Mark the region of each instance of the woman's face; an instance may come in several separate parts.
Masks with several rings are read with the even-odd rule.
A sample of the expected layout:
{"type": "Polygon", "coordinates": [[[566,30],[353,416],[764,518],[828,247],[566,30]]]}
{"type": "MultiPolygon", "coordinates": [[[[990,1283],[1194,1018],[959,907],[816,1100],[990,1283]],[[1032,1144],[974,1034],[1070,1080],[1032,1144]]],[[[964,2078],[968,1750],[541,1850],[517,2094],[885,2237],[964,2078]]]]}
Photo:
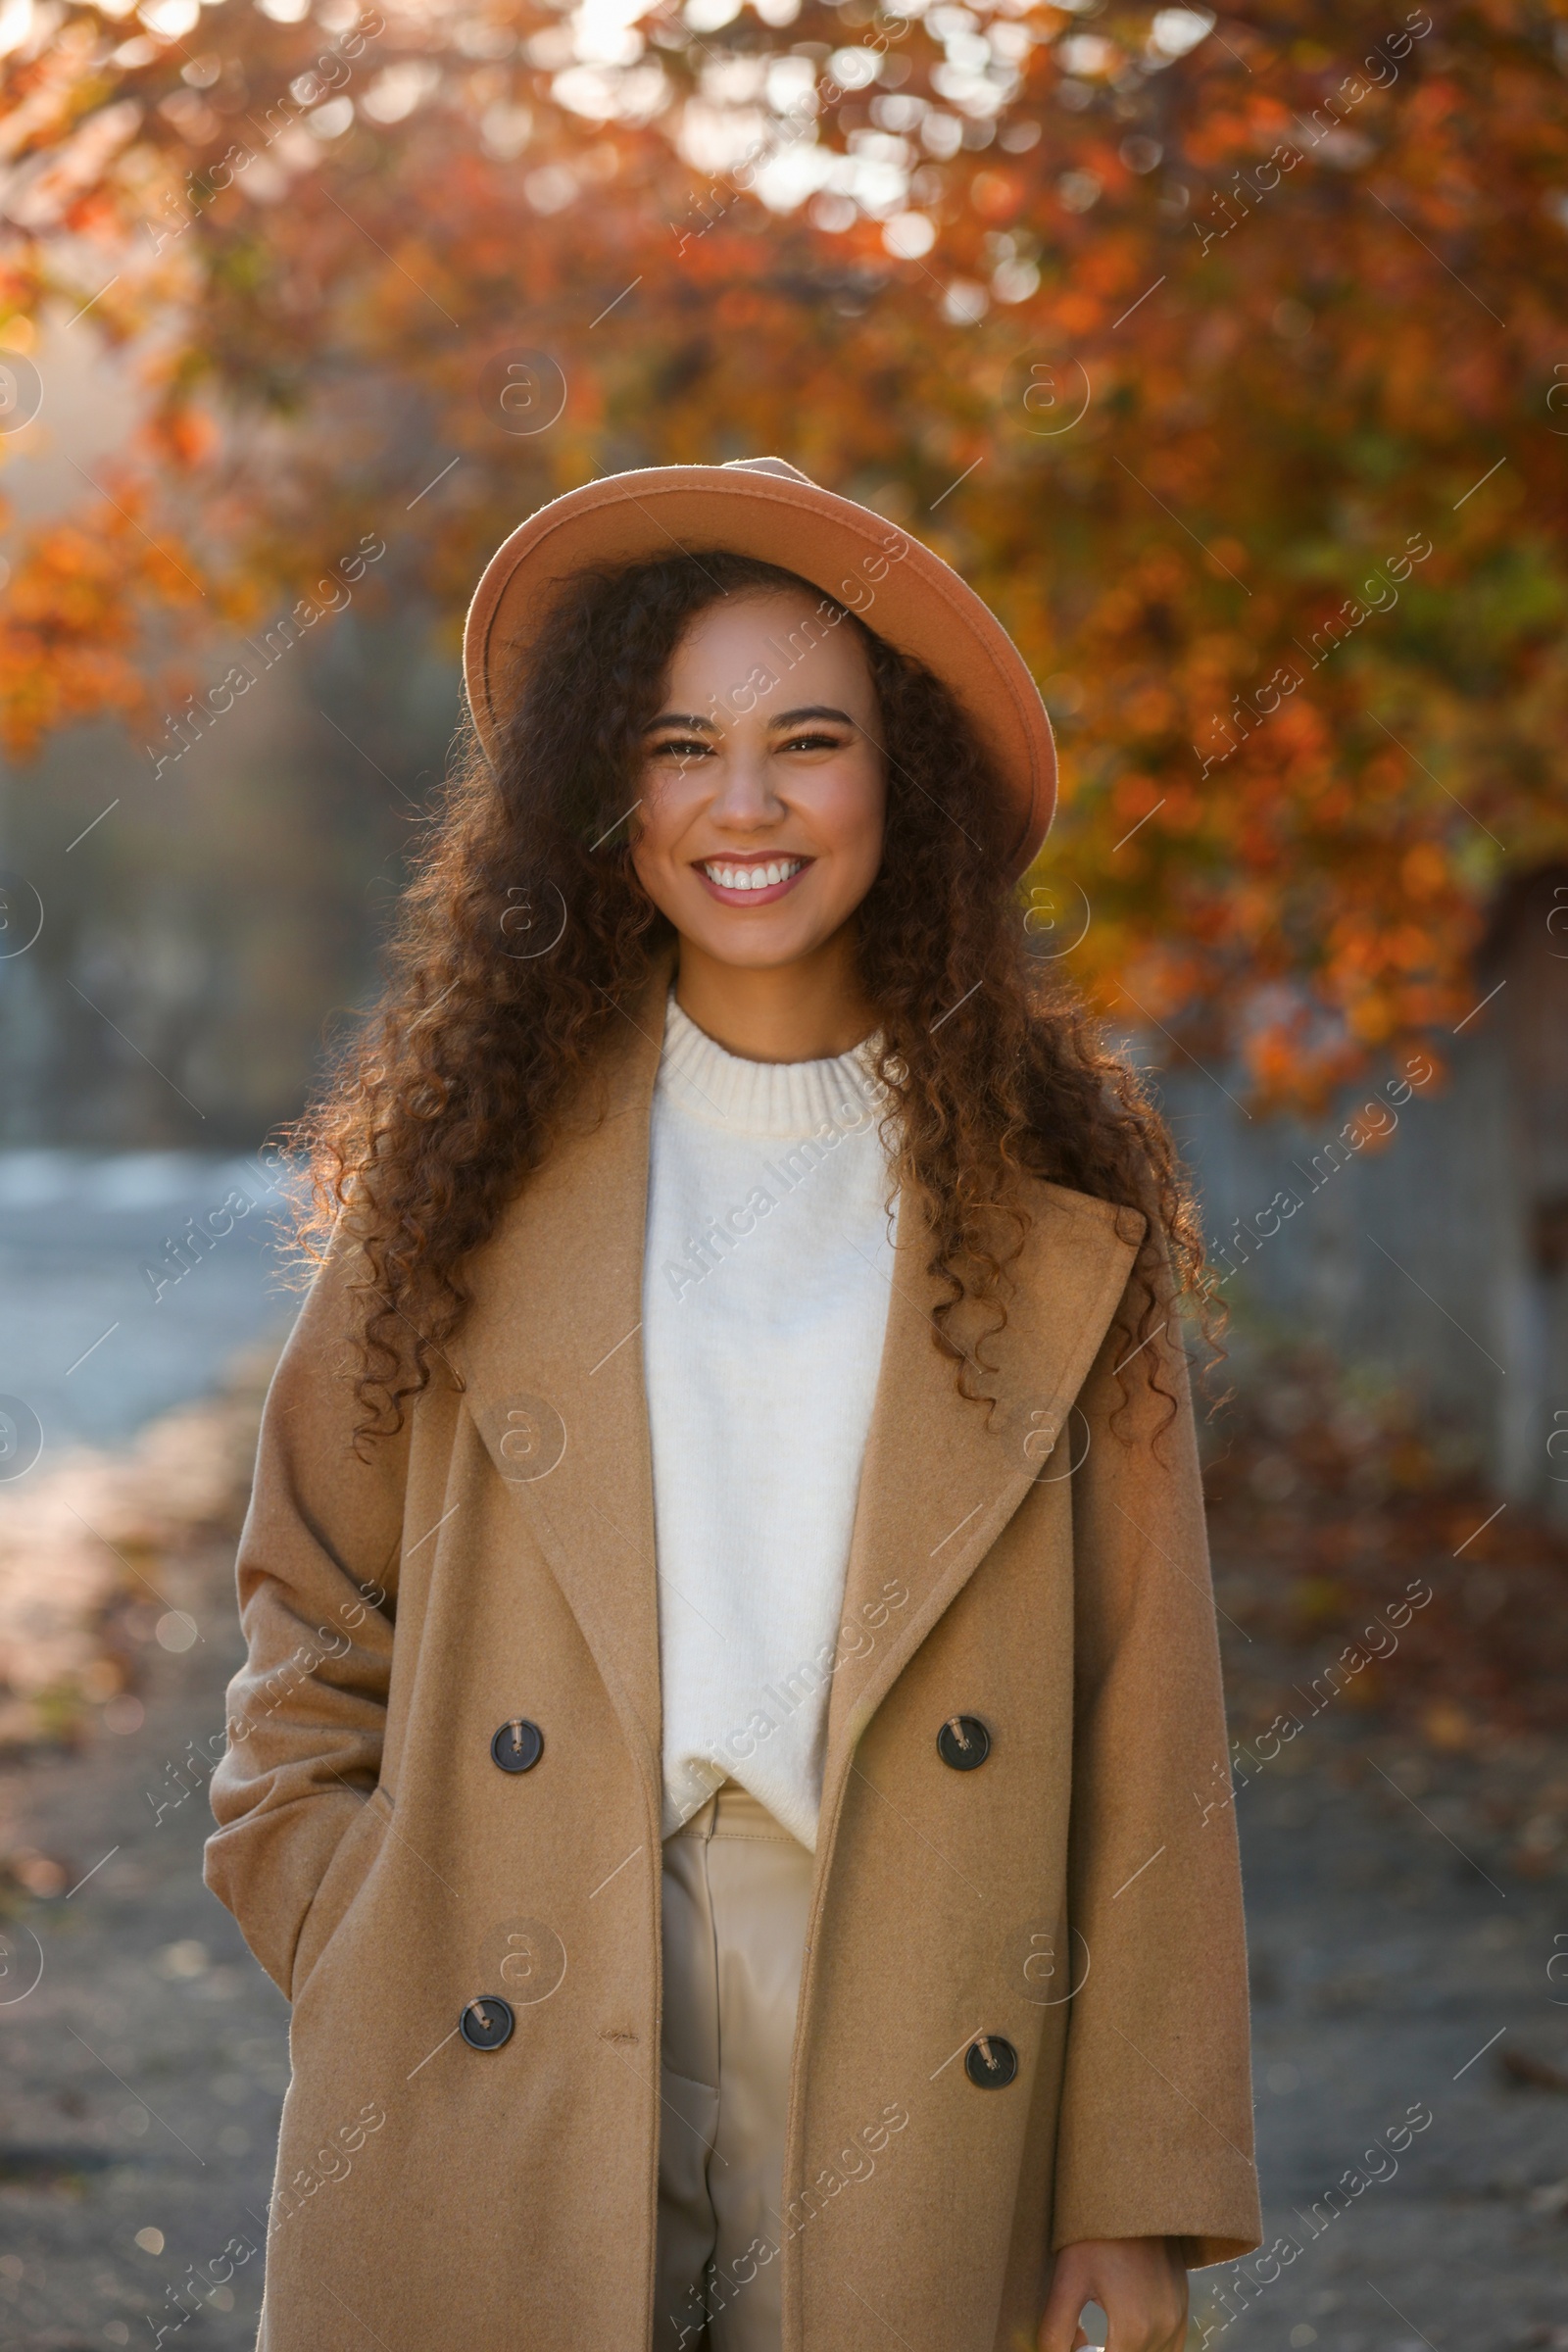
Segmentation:
{"type": "Polygon", "coordinates": [[[762,969],[796,963],[819,950],[848,924],[878,871],[882,853],[886,788],[877,699],[860,633],[843,620],[833,624],[813,594],[751,591],[719,601],[695,617],[675,650],[659,711],[645,736],[633,842],[634,868],[650,897],[688,944],[719,963],[762,969]]]}

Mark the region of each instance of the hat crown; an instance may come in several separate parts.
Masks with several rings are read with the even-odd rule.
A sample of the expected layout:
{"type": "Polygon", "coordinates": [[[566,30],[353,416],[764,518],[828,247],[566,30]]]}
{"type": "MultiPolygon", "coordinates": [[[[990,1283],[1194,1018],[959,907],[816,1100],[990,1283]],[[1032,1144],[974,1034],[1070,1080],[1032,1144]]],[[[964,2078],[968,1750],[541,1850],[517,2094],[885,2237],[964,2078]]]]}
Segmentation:
{"type": "Polygon", "coordinates": [[[725,469],[742,469],[769,474],[815,488],[809,476],[778,457],[765,456],[759,458],[725,461],[725,469]]]}

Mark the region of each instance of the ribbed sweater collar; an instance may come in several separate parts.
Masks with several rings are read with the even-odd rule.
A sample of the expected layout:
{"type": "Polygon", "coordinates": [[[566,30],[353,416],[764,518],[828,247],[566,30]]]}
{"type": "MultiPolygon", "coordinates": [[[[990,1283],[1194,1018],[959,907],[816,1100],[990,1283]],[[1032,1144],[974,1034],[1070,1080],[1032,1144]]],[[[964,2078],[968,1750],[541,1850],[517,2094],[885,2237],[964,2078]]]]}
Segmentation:
{"type": "Polygon", "coordinates": [[[688,1117],[725,1131],[778,1140],[813,1136],[825,1125],[858,1127],[878,1097],[869,1060],[879,1042],[873,1037],[843,1056],[790,1063],[758,1062],[729,1054],[683,1013],[672,991],[668,997],[657,1091],[688,1117]]]}

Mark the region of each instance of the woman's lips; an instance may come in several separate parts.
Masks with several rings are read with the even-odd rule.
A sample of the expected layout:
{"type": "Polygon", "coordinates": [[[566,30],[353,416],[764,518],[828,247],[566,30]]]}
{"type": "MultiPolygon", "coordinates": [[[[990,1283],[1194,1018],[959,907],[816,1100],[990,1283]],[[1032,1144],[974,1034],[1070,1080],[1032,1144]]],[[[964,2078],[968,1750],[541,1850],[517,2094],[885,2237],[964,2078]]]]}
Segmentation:
{"type": "Polygon", "coordinates": [[[695,862],[693,868],[710,897],[727,906],[754,907],[775,903],[795,887],[813,860],[807,858],[717,858],[695,862]],[[717,880],[719,874],[753,873],[774,867],[786,869],[776,882],[737,885],[717,880]]]}

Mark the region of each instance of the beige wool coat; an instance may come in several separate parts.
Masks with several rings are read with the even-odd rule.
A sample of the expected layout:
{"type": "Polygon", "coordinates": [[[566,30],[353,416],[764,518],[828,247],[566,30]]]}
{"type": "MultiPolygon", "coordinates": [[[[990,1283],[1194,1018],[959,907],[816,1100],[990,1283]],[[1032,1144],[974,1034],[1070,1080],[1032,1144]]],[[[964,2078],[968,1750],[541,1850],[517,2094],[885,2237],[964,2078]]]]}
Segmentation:
{"type": "MultiPolygon", "coordinates": [[[[237,1575],[250,1657],[232,1685],[206,1876],[292,2004],[292,2060],[267,2250],[263,2352],[631,2352],[651,2343],[661,2096],[661,1711],[652,1469],[639,1336],[649,1124],[662,1009],[654,992],[626,1020],[598,1094],[475,1259],[465,1325],[400,1439],[352,1453],[344,1262],[329,1261],[309,1296],[270,1388],[237,1575]],[[459,2020],[487,1994],[509,2002],[515,2024],[503,2047],[470,2047],[459,2020]],[[533,1770],[498,1770],[492,1737],[521,1718],[544,1736],[533,1770]]],[[[1021,2352],[1032,2346],[1055,2249],[1081,2238],[1171,2234],[1199,2266],[1258,2243],[1240,1887],[1200,1489],[1184,1369],[1165,1333],[1125,1365],[1122,1415],[1109,1329],[1133,1264],[1140,1219],[1068,1190],[1041,1184],[986,1418],[931,1344],[925,1250],[903,1225],[830,1684],[825,1773],[794,2061],[780,2227],[785,2352],[1021,2352]],[[952,1769],[937,1736],[956,1716],[979,1718],[992,1743],[980,1769],[952,1769]],[[1154,1365],[1181,1404],[1159,1448],[1154,1365]]]]}

